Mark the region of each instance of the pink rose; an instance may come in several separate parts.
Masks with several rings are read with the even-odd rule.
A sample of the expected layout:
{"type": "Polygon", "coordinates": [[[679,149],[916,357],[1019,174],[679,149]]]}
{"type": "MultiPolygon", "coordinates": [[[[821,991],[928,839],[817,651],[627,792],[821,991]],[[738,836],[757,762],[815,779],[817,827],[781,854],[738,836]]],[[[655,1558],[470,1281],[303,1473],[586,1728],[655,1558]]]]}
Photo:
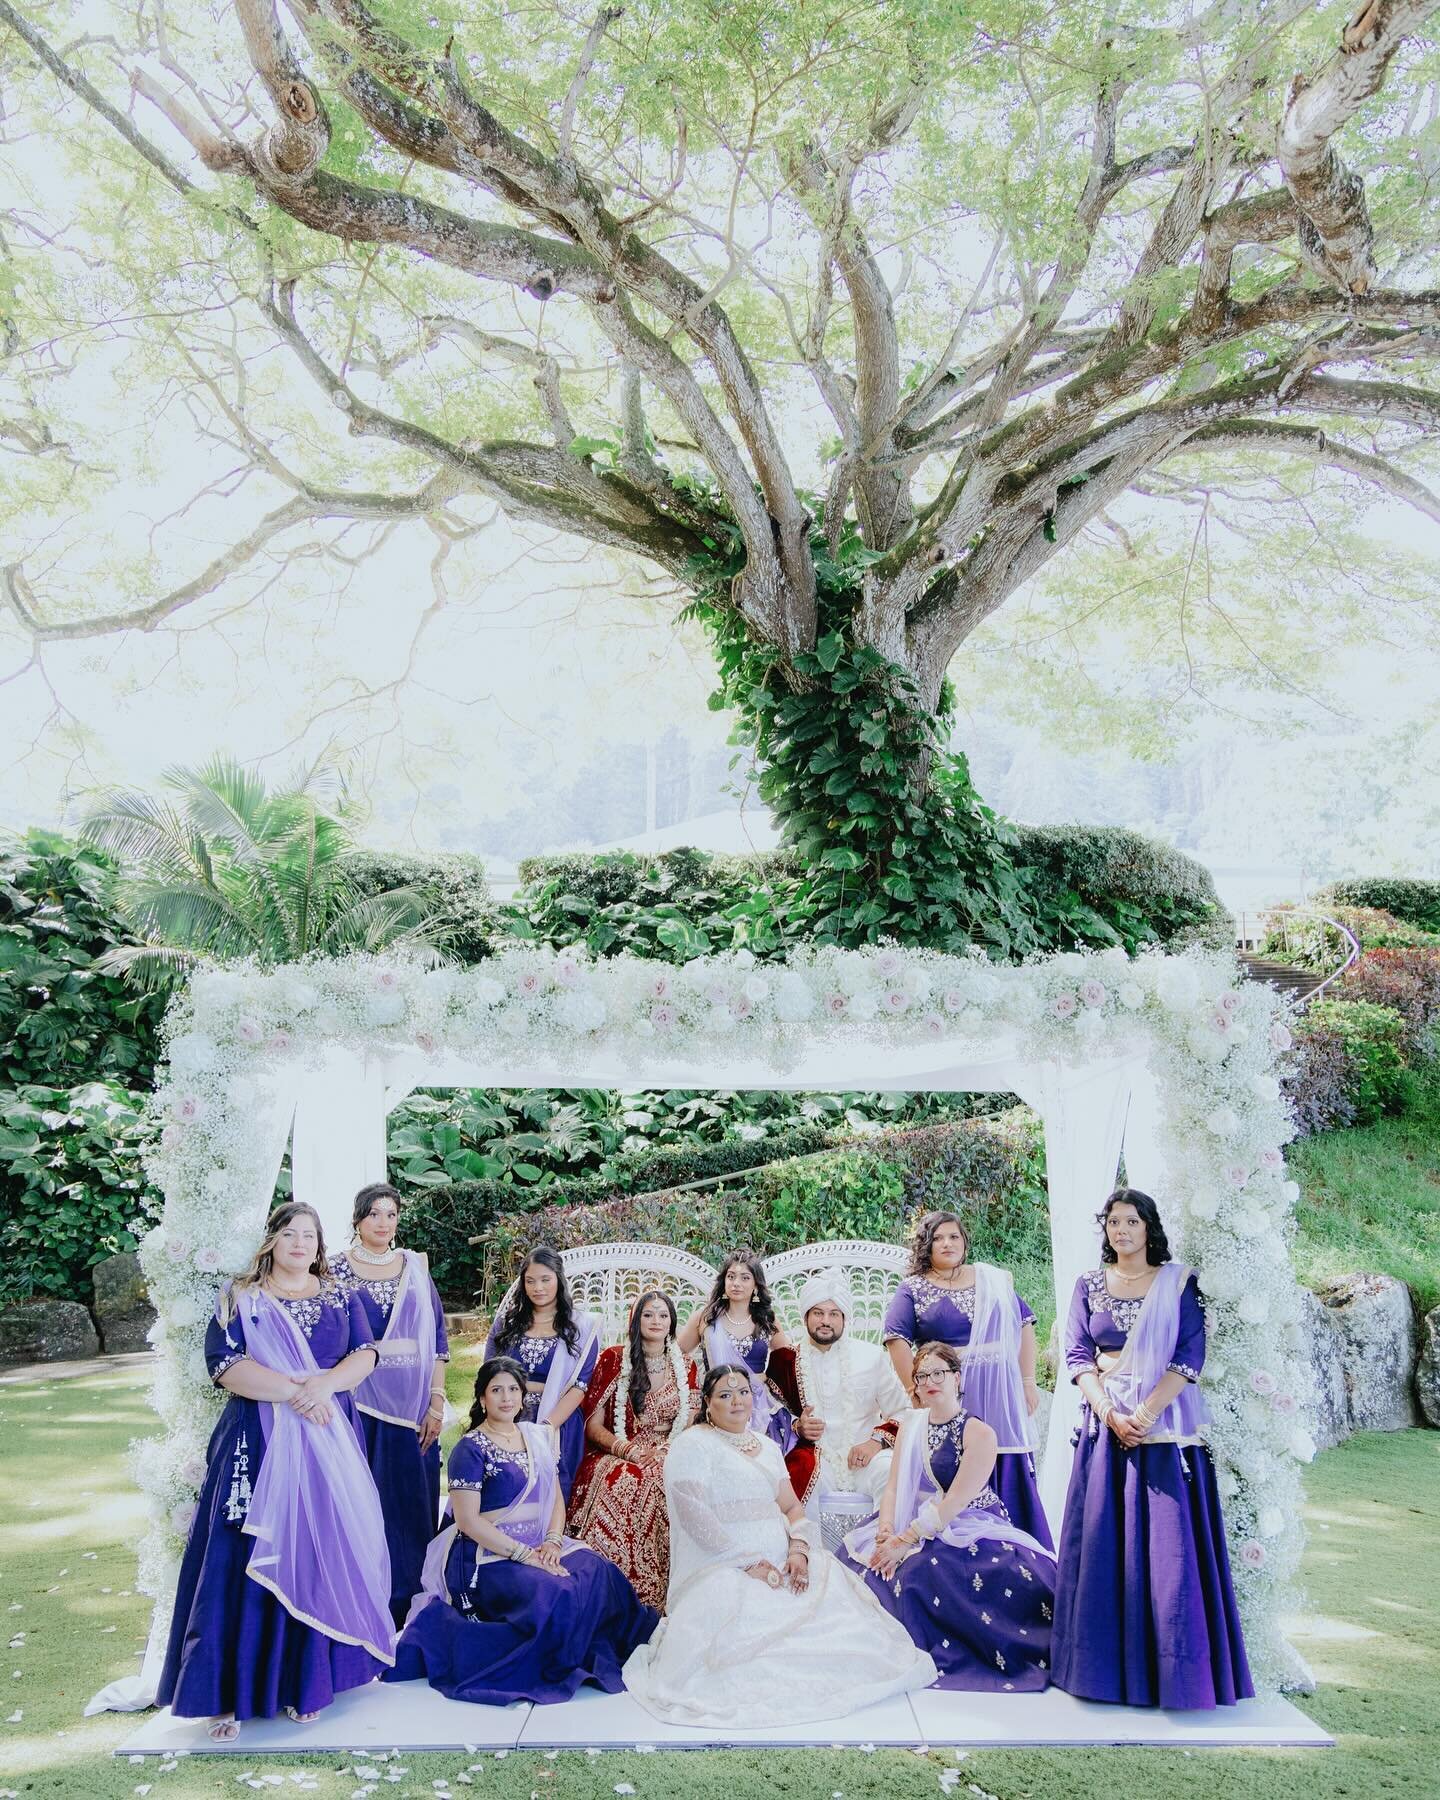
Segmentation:
{"type": "Polygon", "coordinates": [[[943,1005],[946,1012],[953,1014],[961,1012],[966,1004],[964,994],[959,990],[953,988],[946,991],[943,997],[943,1005]]]}
{"type": "Polygon", "coordinates": [[[1241,1546],[1239,1554],[1242,1562],[1246,1567],[1257,1570],[1263,1567],[1267,1560],[1267,1553],[1263,1545],[1256,1539],[1249,1539],[1241,1546]]]}
{"type": "Polygon", "coordinates": [[[1297,1403],[1294,1395],[1287,1391],[1276,1392],[1271,1401],[1272,1411],[1284,1417],[1290,1417],[1294,1415],[1297,1409],[1297,1403]]]}
{"type": "Polygon", "coordinates": [[[706,997],[713,1006],[722,1007],[728,1004],[728,992],[721,984],[717,983],[711,985],[706,991],[706,997]]]}
{"type": "Polygon", "coordinates": [[[519,984],[520,991],[527,997],[532,997],[540,991],[541,985],[541,980],[537,973],[530,972],[521,977],[519,984]]]}
{"type": "Polygon", "coordinates": [[[749,1017],[753,1011],[753,1004],[747,995],[742,992],[730,998],[729,1009],[733,1017],[737,1019],[744,1019],[749,1017]]]}
{"type": "Polygon", "coordinates": [[[186,1260],[189,1254],[188,1242],[179,1236],[166,1239],[165,1247],[166,1253],[171,1260],[178,1263],[186,1260]]]}
{"type": "Polygon", "coordinates": [[[1051,1011],[1058,1019],[1065,1020],[1071,1018],[1078,1009],[1078,1002],[1074,993],[1067,991],[1056,996],[1051,1005],[1051,1011]]]}
{"type": "Polygon", "coordinates": [[[1267,1369],[1257,1368],[1251,1371],[1250,1384],[1254,1392],[1263,1396],[1268,1396],[1275,1393],[1278,1385],[1274,1377],[1267,1369]]]}
{"type": "Polygon", "coordinates": [[[383,991],[393,991],[398,985],[398,975],[392,970],[387,969],[379,972],[376,978],[376,986],[383,991]]]}
{"type": "Polygon", "coordinates": [[[883,1002],[886,1009],[893,1013],[899,1013],[905,1011],[909,1004],[909,996],[902,990],[893,988],[886,991],[883,1002]]]}
{"type": "Polygon", "coordinates": [[[160,1139],[162,1149],[172,1151],[178,1148],[183,1140],[183,1134],[178,1124],[170,1123],[163,1128],[160,1139]]]}
{"type": "Polygon", "coordinates": [[[671,1005],[661,1003],[653,1007],[650,1014],[651,1021],[657,1030],[669,1030],[675,1022],[676,1015],[675,1010],[671,1005]]]}
{"type": "Polygon", "coordinates": [[[1230,1014],[1226,1011],[1217,1007],[1210,1015],[1209,1023],[1213,1031],[1222,1036],[1229,1035],[1233,1027],[1233,1021],[1230,1014]]]}
{"type": "Polygon", "coordinates": [[[1270,1147],[1261,1152],[1259,1159],[1261,1166],[1272,1171],[1284,1168],[1284,1157],[1281,1149],[1270,1147]]]}
{"type": "Polygon", "coordinates": [[[204,1480],[207,1470],[207,1463],[203,1457],[193,1455],[186,1458],[180,1466],[179,1472],[183,1480],[193,1486],[198,1487],[204,1480]]]}
{"type": "Polygon", "coordinates": [[[670,995],[670,981],[668,976],[661,974],[653,978],[650,989],[652,997],[658,1000],[665,1000],[670,995]]]}
{"type": "Polygon", "coordinates": [[[417,1046],[428,1055],[433,1054],[437,1047],[437,1041],[432,1034],[426,1032],[416,1033],[416,1040],[417,1046]]]}
{"type": "Polygon", "coordinates": [[[846,1011],[847,1005],[845,997],[837,992],[827,996],[824,1002],[825,1010],[833,1016],[840,1016],[846,1011]]]}
{"type": "Polygon", "coordinates": [[[902,965],[899,955],[892,950],[887,950],[880,953],[876,960],[876,966],[879,973],[888,978],[898,974],[902,965]]]}
{"type": "Polygon", "coordinates": [[[281,1052],[287,1051],[292,1042],[291,1035],[285,1029],[276,1029],[271,1035],[268,1041],[268,1046],[272,1051],[281,1052]]]}
{"type": "Polygon", "coordinates": [[[175,1118],[188,1123],[197,1121],[204,1113],[204,1104],[198,1097],[191,1095],[180,1097],[174,1108],[175,1118]]]}
{"type": "Polygon", "coordinates": [[[1228,1014],[1233,1014],[1239,1006],[1239,995],[1232,991],[1227,991],[1218,998],[1216,1006],[1228,1014]]]}
{"type": "Polygon", "coordinates": [[[220,1253],[215,1248],[207,1246],[196,1251],[193,1261],[197,1270],[204,1273],[212,1273],[218,1271],[221,1265],[220,1253]]]}
{"type": "Polygon", "coordinates": [[[938,1038],[943,1036],[945,1030],[944,1021],[938,1013],[932,1011],[926,1013],[922,1020],[922,1026],[926,1035],[932,1038],[938,1038]]]}
{"type": "Polygon", "coordinates": [[[1271,1025],[1269,1036],[1272,1048],[1280,1052],[1288,1051],[1293,1046],[1293,1037],[1287,1026],[1281,1022],[1277,1021],[1271,1025]]]}
{"type": "Polygon", "coordinates": [[[558,984],[568,988],[574,986],[579,979],[580,969],[576,959],[566,956],[558,959],[555,965],[555,977],[558,984]]]}
{"type": "Polygon", "coordinates": [[[1230,1184],[1238,1189],[1242,1189],[1249,1180],[1250,1172],[1244,1165],[1236,1164],[1230,1166],[1226,1172],[1226,1177],[1230,1184]]]}
{"type": "Polygon", "coordinates": [[[259,1024],[252,1019],[247,1018],[240,1021],[237,1030],[237,1034],[243,1042],[253,1044],[260,1041],[262,1034],[259,1024]]]}
{"type": "Polygon", "coordinates": [[[177,1535],[187,1534],[197,1509],[196,1504],[192,1502],[175,1506],[170,1510],[169,1521],[172,1531],[177,1535]]]}
{"type": "Polygon", "coordinates": [[[1084,983],[1081,990],[1081,996],[1086,1007],[1093,1009],[1103,1007],[1108,996],[1104,984],[1092,978],[1084,983]]]}

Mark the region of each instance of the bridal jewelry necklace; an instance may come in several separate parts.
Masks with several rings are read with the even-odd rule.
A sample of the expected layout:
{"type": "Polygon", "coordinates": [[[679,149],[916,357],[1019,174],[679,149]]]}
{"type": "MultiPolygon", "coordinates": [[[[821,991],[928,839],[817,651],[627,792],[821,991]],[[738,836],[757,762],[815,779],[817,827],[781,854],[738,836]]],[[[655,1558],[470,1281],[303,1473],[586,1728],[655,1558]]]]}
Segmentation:
{"type": "Polygon", "coordinates": [[[1112,1265],[1109,1272],[1117,1281],[1128,1282],[1135,1282],[1143,1279],[1153,1271],[1148,1267],[1135,1274],[1125,1274],[1112,1265]]]}
{"type": "Polygon", "coordinates": [[[381,1253],[370,1251],[357,1238],[352,1240],[347,1252],[349,1261],[372,1265],[383,1265],[393,1260],[400,1253],[395,1246],[381,1253]]]}
{"type": "Polygon", "coordinates": [[[730,1433],[712,1425],[711,1429],[716,1431],[732,1445],[739,1452],[746,1455],[752,1455],[759,1451],[761,1440],[754,1431],[748,1429],[741,1433],[730,1433]]]}

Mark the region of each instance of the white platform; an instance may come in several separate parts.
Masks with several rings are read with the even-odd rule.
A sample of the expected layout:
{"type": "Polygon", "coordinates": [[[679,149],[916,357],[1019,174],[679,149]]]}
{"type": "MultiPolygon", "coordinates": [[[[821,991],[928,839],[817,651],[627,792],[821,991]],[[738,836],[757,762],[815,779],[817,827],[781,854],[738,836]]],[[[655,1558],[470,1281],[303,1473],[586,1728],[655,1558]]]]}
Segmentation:
{"type": "Polygon", "coordinates": [[[202,1721],[172,1719],[168,1709],[150,1714],[116,1754],[161,1756],[180,1751],[252,1756],[325,1751],[556,1749],[755,1747],[1044,1746],[1166,1744],[1187,1748],[1206,1746],[1330,1746],[1334,1739],[1285,1699],[1250,1701],[1212,1712],[1172,1712],[1087,1704],[1055,1689],[1039,1695],[968,1694],[934,1689],[873,1707],[844,1719],[755,1731],[663,1725],[627,1694],[606,1695],[589,1688],[562,1705],[495,1708],[447,1700],[423,1682],[372,1685],[343,1695],[313,1723],[299,1726],[286,1719],[246,1723],[237,1741],[212,1745],[202,1721]]]}

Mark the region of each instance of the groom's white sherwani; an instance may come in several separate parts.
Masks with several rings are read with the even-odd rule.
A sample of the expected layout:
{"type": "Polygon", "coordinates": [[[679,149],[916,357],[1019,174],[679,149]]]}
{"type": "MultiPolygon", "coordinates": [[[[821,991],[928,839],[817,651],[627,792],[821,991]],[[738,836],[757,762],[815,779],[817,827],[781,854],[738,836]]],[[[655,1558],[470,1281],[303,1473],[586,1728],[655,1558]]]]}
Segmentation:
{"type": "Polygon", "coordinates": [[[812,1504],[827,1493],[864,1493],[879,1503],[892,1461],[890,1450],[881,1450],[863,1469],[848,1468],[851,1447],[867,1442],[881,1423],[900,1419],[912,1406],[885,1350],[849,1334],[854,1302],[842,1273],[828,1269],[807,1282],[799,1298],[802,1317],[813,1307],[829,1301],[845,1314],[846,1331],[835,1344],[824,1349],[802,1334],[797,1351],[797,1368],[801,1397],[808,1409],[824,1421],[817,1477],[811,1496],[812,1504]]]}

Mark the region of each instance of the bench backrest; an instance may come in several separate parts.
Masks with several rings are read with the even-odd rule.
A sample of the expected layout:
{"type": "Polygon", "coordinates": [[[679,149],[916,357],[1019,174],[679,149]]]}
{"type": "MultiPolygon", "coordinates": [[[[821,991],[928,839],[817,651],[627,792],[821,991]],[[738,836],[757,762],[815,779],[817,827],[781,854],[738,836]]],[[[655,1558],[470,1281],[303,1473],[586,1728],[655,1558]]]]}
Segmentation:
{"type": "Polygon", "coordinates": [[[765,1259],[766,1277],[782,1321],[793,1341],[803,1329],[798,1303],[800,1291],[810,1276],[837,1265],[845,1272],[855,1306],[847,1328],[852,1335],[878,1345],[882,1340],[883,1317],[890,1300],[911,1263],[909,1248],[865,1239],[808,1244],[765,1259]]]}
{"type": "MultiPolygon", "coordinates": [[[[564,1250],[560,1253],[568,1285],[577,1308],[598,1314],[602,1321],[602,1343],[622,1342],[633,1303],[645,1289],[658,1288],[674,1300],[681,1323],[707,1298],[718,1271],[699,1257],[667,1246],[640,1242],[612,1242],[564,1250]]],[[[798,1307],[799,1292],[810,1275],[838,1264],[846,1273],[856,1305],[850,1327],[854,1335],[879,1344],[885,1308],[909,1265],[910,1251],[903,1247],[865,1239],[808,1244],[765,1259],[764,1266],[780,1318],[793,1339],[802,1328],[798,1307]]],[[[497,1308],[497,1315],[508,1305],[516,1289],[513,1282],[497,1308]]]]}

